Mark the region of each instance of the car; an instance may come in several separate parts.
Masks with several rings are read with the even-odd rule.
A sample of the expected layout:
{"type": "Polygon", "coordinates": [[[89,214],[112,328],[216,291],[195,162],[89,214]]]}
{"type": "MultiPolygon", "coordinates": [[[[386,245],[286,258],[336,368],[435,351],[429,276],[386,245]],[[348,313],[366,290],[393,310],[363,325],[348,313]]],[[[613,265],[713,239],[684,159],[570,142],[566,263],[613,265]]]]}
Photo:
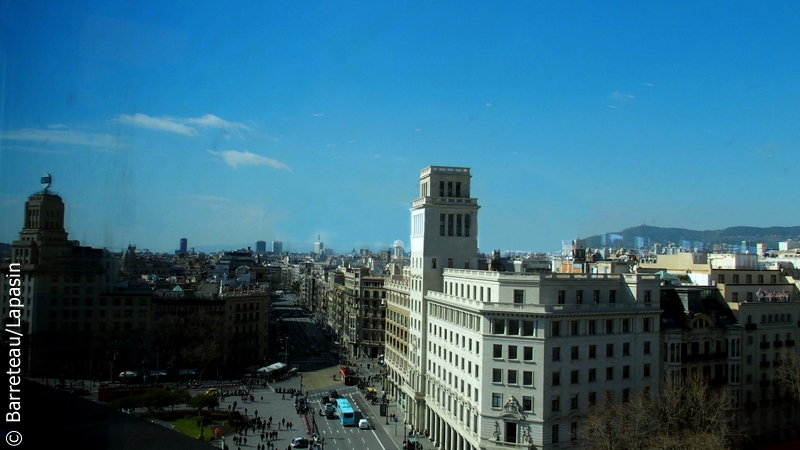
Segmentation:
{"type": "Polygon", "coordinates": [[[360,429],[370,429],[370,426],[368,420],[364,418],[361,418],[359,421],[358,425],[360,429]]]}
{"type": "Polygon", "coordinates": [[[213,387],[208,389],[207,388],[206,395],[209,395],[220,396],[221,394],[220,390],[217,388],[213,387]]]}
{"type": "Polygon", "coordinates": [[[331,390],[329,393],[330,398],[335,399],[340,397],[337,391],[335,390],[331,390]]]}
{"type": "Polygon", "coordinates": [[[307,447],[309,442],[307,438],[303,437],[297,437],[291,440],[291,446],[295,448],[307,447]]]}

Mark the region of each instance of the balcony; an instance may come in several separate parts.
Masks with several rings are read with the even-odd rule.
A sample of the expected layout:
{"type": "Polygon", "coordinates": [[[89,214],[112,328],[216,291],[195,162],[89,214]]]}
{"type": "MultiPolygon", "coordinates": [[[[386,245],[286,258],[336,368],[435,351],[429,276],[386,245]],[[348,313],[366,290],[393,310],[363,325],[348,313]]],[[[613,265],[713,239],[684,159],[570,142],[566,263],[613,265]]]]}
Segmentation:
{"type": "Polygon", "coordinates": [[[782,361],[780,360],[775,360],[773,363],[773,367],[778,367],[782,365],[782,361]]]}
{"type": "Polygon", "coordinates": [[[771,383],[770,380],[761,380],[759,383],[760,387],[764,388],[769,387],[771,383]]]}
{"type": "Polygon", "coordinates": [[[794,345],[794,340],[786,340],[785,345],[786,343],[786,347],[793,347],[794,345]]]}
{"type": "Polygon", "coordinates": [[[760,344],[760,348],[763,349],[769,349],[770,347],[770,343],[768,342],[761,342],[760,344]]]}
{"type": "Polygon", "coordinates": [[[752,323],[750,324],[745,324],[745,330],[749,331],[753,331],[757,329],[757,324],[752,323]]]}
{"type": "Polygon", "coordinates": [[[779,348],[783,347],[783,341],[774,341],[773,344],[774,348],[779,348]]]}
{"type": "Polygon", "coordinates": [[[761,361],[760,363],[760,367],[763,368],[769,368],[770,366],[770,362],[768,361],[761,361]]]}

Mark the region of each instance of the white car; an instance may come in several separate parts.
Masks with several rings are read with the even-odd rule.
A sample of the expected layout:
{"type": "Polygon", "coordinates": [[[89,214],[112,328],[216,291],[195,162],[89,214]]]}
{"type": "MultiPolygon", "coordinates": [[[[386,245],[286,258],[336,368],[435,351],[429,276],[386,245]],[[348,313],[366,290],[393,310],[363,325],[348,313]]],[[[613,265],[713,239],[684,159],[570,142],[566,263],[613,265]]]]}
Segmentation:
{"type": "Polygon", "coordinates": [[[360,429],[370,429],[370,426],[368,420],[364,418],[362,418],[361,420],[360,418],[358,425],[360,429]]]}

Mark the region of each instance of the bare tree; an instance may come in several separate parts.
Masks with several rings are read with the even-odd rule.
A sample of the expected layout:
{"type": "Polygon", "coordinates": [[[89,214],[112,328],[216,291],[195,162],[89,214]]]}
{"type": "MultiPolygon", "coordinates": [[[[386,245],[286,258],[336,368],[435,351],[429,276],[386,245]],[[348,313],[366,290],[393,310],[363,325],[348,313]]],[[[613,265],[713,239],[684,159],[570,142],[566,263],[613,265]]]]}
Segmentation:
{"type": "Polygon", "coordinates": [[[784,348],[781,353],[781,361],[780,365],[776,367],[773,375],[776,384],[781,387],[788,396],[790,396],[795,403],[800,403],[800,358],[791,348],[784,348]]]}
{"type": "Polygon", "coordinates": [[[693,375],[684,380],[665,379],[658,395],[653,399],[643,396],[636,396],[628,402],[621,404],[608,402],[591,409],[580,434],[587,448],[609,450],[624,449],[661,450],[696,448],[715,450],[728,450],[739,437],[728,393],[725,389],[711,389],[705,379],[698,375],[693,375]]]}

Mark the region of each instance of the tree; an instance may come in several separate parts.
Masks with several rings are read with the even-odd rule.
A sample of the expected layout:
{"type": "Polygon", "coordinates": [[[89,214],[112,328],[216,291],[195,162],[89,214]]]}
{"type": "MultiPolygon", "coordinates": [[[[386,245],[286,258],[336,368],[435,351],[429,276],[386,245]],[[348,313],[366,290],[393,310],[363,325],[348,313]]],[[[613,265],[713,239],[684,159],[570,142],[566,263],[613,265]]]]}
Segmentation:
{"type": "Polygon", "coordinates": [[[776,367],[773,375],[776,385],[780,386],[788,396],[790,396],[796,403],[800,403],[800,358],[791,348],[784,348],[781,353],[780,365],[776,367]]]}
{"type": "Polygon", "coordinates": [[[736,426],[728,392],[724,389],[712,389],[701,375],[692,375],[683,380],[664,379],[659,395],[653,399],[643,396],[636,396],[627,403],[617,404],[608,402],[591,409],[581,433],[581,437],[588,448],[610,450],[621,449],[666,450],[690,448],[700,448],[712,450],[727,450],[741,437],[736,426]]]}
{"type": "Polygon", "coordinates": [[[178,389],[170,392],[171,397],[171,401],[170,405],[174,411],[174,405],[185,404],[189,404],[191,400],[192,396],[187,390],[183,389],[178,389]]]}
{"type": "Polygon", "coordinates": [[[194,396],[193,396],[189,402],[189,405],[193,408],[197,409],[199,415],[203,408],[211,409],[219,407],[219,400],[216,396],[203,394],[199,394],[194,396]]]}

